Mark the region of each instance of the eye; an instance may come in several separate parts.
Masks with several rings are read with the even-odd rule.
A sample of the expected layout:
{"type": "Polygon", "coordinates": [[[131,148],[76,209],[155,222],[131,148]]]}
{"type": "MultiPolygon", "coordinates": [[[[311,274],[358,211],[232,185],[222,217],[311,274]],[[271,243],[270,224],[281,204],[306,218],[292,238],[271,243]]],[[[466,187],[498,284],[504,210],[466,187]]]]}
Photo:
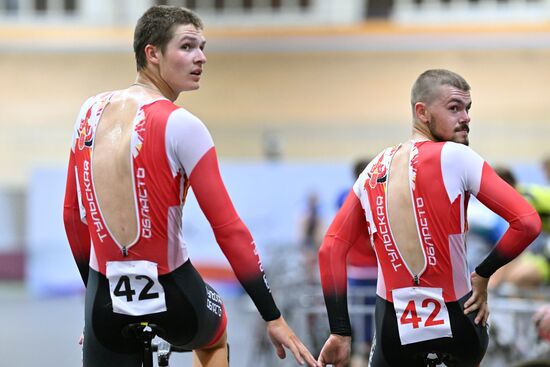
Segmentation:
{"type": "Polygon", "coordinates": [[[187,51],[191,49],[191,45],[187,43],[186,43],[182,45],[181,48],[183,50],[187,51]]]}
{"type": "Polygon", "coordinates": [[[449,110],[453,112],[458,112],[459,109],[458,106],[454,105],[456,106],[453,106],[449,107],[449,110]]]}

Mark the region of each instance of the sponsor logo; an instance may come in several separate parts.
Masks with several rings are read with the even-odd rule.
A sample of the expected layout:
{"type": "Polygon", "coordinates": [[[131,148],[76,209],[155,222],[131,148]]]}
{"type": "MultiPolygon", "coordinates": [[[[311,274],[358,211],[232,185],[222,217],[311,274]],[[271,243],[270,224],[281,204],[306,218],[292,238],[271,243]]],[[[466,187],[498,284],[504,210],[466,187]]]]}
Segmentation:
{"type": "MultiPolygon", "coordinates": [[[[90,119],[92,115],[92,111],[94,106],[92,104],[86,113],[85,117],[81,120],[78,131],[78,146],[79,150],[83,150],[85,148],[91,148],[93,144],[94,132],[91,124],[90,123],[90,119]]],[[[95,114],[96,120],[100,117],[104,109],[108,102],[108,98],[103,98],[98,102],[97,107],[95,114]]]]}
{"type": "Polygon", "coordinates": [[[369,179],[368,182],[369,186],[373,189],[375,188],[377,184],[386,182],[387,176],[387,169],[385,165],[384,165],[382,161],[383,159],[383,155],[382,155],[377,163],[373,165],[373,166],[368,174],[369,179]]]}
{"type": "Polygon", "coordinates": [[[222,301],[219,295],[206,287],[207,301],[207,308],[212,312],[219,317],[223,316],[222,315],[222,301]]]}
{"type": "Polygon", "coordinates": [[[253,252],[257,259],[257,263],[260,271],[262,274],[262,278],[266,287],[267,288],[269,292],[271,292],[270,287],[267,280],[267,277],[264,271],[263,265],[260,258],[254,241],[253,242],[252,240],[251,245],[253,248],[253,252]]]}
{"type": "Polygon", "coordinates": [[[418,197],[415,201],[419,224],[421,237],[426,251],[427,259],[429,265],[435,266],[437,263],[435,248],[433,238],[430,233],[428,222],[427,214],[424,201],[422,197],[418,197]]]}
{"type": "Polygon", "coordinates": [[[83,166],[83,173],[84,195],[88,203],[89,211],[87,218],[91,218],[93,226],[95,227],[95,231],[101,243],[103,240],[107,235],[101,219],[92,188],[91,178],[90,163],[88,160],[85,160],[83,166]]]}
{"type": "Polygon", "coordinates": [[[378,222],[379,233],[381,237],[387,254],[393,267],[394,271],[397,271],[400,266],[402,265],[399,261],[399,256],[393,242],[390,234],[385,212],[384,207],[384,200],[383,196],[377,196],[376,201],[376,215],[378,222]]]}
{"type": "Polygon", "coordinates": [[[90,107],[87,112],[85,117],[81,120],[80,125],[78,131],[78,146],[79,150],[83,150],[85,148],[91,148],[93,141],[93,134],[91,126],[89,122],[90,116],[91,118],[92,108],[90,107]]]}
{"type": "Polygon", "coordinates": [[[145,238],[152,238],[152,223],[150,214],[150,210],[148,194],[145,181],[146,176],[146,172],[144,168],[138,168],[136,176],[137,180],[136,184],[137,188],[137,194],[139,202],[140,213],[141,221],[141,236],[145,238]]]}
{"type": "MultiPolygon", "coordinates": [[[[394,155],[397,150],[399,146],[395,146],[387,153],[381,154],[379,159],[371,168],[368,174],[369,179],[367,181],[370,188],[374,189],[377,184],[385,183],[387,180],[387,176],[388,170],[385,162],[385,158],[388,157],[388,159],[394,155]]],[[[365,184],[365,188],[367,188],[366,183],[365,184]]]]}

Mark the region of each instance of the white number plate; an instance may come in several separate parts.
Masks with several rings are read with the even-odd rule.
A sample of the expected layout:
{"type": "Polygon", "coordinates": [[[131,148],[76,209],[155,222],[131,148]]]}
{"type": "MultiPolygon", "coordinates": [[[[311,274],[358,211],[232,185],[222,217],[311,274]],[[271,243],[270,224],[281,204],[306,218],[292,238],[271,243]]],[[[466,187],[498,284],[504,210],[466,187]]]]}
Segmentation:
{"type": "Polygon", "coordinates": [[[117,313],[135,316],[162,312],[166,311],[166,306],[164,290],[158,279],[157,263],[141,260],[139,261],[114,261],[106,263],[106,272],[110,287],[110,294],[114,312],[117,313]]]}
{"type": "Polygon", "coordinates": [[[449,316],[447,308],[443,299],[441,288],[414,287],[395,289],[392,292],[401,343],[402,345],[434,339],[444,337],[452,337],[449,316]]]}

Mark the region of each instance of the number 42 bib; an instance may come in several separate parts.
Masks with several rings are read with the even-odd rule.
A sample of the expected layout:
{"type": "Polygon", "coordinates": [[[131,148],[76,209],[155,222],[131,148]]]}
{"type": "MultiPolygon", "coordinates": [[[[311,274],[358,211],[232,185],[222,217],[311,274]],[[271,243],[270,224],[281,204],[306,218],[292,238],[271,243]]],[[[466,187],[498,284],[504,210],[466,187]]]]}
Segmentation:
{"type": "Polygon", "coordinates": [[[166,311],[166,306],[164,289],[158,280],[158,272],[156,263],[143,260],[137,261],[112,261],[106,263],[106,275],[109,281],[110,292],[113,308],[113,312],[123,314],[135,316],[162,312],[166,311]]]}
{"type": "Polygon", "coordinates": [[[401,343],[403,345],[444,337],[452,337],[448,310],[443,299],[441,288],[414,287],[395,289],[392,292],[401,343]]]}

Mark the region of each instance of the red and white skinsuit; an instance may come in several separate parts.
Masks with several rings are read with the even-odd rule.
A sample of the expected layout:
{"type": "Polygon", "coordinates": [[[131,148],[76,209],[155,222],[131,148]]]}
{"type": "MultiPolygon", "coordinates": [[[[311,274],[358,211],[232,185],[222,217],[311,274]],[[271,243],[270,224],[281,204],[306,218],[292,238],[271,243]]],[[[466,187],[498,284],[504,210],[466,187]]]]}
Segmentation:
{"type": "Polygon", "coordinates": [[[182,226],[182,216],[187,190],[191,187],[203,212],[211,225],[217,241],[232,267],[237,277],[257,306],[264,319],[271,320],[278,318],[280,314],[273,300],[252,236],[236,212],[220,176],[216,152],[211,136],[202,122],[195,116],[166,99],[158,99],[139,105],[134,119],[129,156],[131,162],[138,229],[138,234],[134,242],[123,248],[111,234],[103,218],[93,183],[93,154],[95,133],[102,114],[113,93],[104,93],[87,100],[82,107],[75,126],[69,165],[64,210],[65,227],[71,248],[84,282],[88,280],[88,266],[105,276],[107,261],[147,260],[157,264],[159,276],[172,272],[188,260],[189,256],[182,226]]]}
{"type": "Polygon", "coordinates": [[[443,300],[448,303],[458,300],[471,290],[470,276],[466,260],[467,207],[469,196],[473,195],[486,206],[509,222],[510,226],[492,251],[476,269],[477,274],[488,277],[524,250],[540,232],[540,219],[535,211],[516,190],[504,182],[481,157],[467,146],[451,142],[413,141],[409,161],[409,183],[418,233],[425,261],[425,268],[415,275],[403,260],[392,233],[387,213],[387,184],[391,160],[398,147],[388,148],[378,155],[361,174],[341,209],[337,214],[327,232],[320,250],[319,257],[322,285],[329,316],[331,333],[343,335],[351,335],[346,296],[346,255],[352,245],[373,246],[378,260],[377,296],[392,303],[392,290],[414,286],[442,288],[443,300]]]}

